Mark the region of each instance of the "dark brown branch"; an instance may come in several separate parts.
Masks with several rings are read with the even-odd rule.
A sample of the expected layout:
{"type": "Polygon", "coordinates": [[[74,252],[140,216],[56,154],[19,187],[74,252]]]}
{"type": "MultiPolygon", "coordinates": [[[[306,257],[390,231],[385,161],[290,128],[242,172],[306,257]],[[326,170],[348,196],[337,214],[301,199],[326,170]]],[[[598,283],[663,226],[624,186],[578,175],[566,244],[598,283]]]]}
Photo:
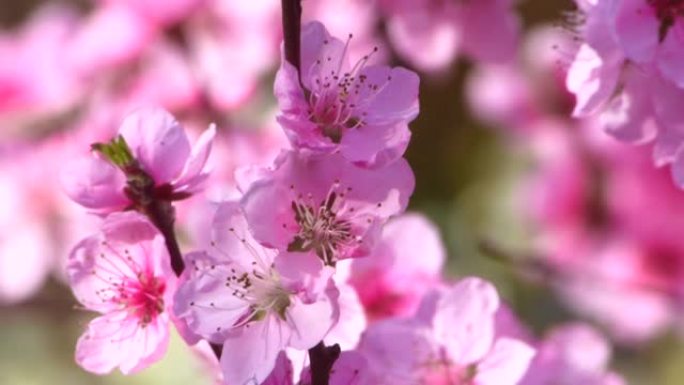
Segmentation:
{"type": "MultiPolygon", "coordinates": [[[[302,13],[301,0],[281,0],[282,12],[282,21],[285,59],[294,66],[298,73],[301,81],[301,50],[300,46],[301,38],[301,15],[302,13]]],[[[311,373],[311,385],[328,385],[332,366],[339,356],[341,351],[339,345],[335,344],[327,348],[322,341],[309,350],[310,365],[311,373]]]]}
{"type": "Polygon", "coordinates": [[[309,350],[311,377],[311,385],[328,385],[330,377],[331,370],[335,361],[340,357],[341,350],[338,344],[326,347],[322,341],[309,350]]]}
{"type": "Polygon", "coordinates": [[[171,266],[176,276],[180,276],[185,267],[184,263],[174,229],[175,215],[175,211],[172,204],[166,201],[153,200],[143,208],[143,211],[159,230],[163,235],[167,249],[169,253],[170,257],[171,266]]]}
{"type": "Polygon", "coordinates": [[[299,73],[301,66],[300,61],[300,46],[301,24],[301,15],[302,13],[301,0],[281,0],[282,10],[282,17],[285,59],[296,68],[299,73]]]}

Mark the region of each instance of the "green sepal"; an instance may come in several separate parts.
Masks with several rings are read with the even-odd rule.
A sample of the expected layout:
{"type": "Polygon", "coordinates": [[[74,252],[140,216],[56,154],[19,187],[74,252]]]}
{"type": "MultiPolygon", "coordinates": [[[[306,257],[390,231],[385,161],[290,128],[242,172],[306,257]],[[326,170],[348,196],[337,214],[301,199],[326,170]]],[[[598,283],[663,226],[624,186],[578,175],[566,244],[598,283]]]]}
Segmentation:
{"type": "Polygon", "coordinates": [[[135,164],[135,159],[132,154],[130,149],[123,136],[119,135],[107,143],[95,143],[91,145],[91,149],[98,152],[106,159],[114,165],[123,170],[135,164]]]}

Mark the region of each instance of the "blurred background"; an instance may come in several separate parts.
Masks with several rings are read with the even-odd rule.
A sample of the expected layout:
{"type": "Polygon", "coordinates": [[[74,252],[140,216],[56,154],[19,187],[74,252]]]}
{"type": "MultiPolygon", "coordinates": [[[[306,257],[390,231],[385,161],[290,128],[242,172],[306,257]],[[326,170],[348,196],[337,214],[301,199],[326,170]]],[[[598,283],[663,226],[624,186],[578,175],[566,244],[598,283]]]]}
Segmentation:
{"type": "MultiPolygon", "coordinates": [[[[426,20],[436,25],[417,34],[401,13],[383,1],[343,0],[303,0],[305,19],[322,19],[337,37],[353,32],[352,55],[358,58],[376,45],[382,48],[377,60],[414,69],[421,74],[420,115],[411,125],[413,136],[406,155],[417,177],[410,210],[424,213],[438,225],[449,254],[448,276],[478,275],[491,279],[525,324],[541,337],[552,325],[568,320],[584,320],[602,330],[615,346],[613,367],[625,375],[632,385],[678,385],[684,383],[684,340],[680,307],[684,285],[684,226],[684,192],[675,189],[668,171],[653,167],[648,149],[630,147],[607,136],[590,120],[580,121],[569,118],[574,102],[563,86],[564,73],[577,45],[572,30],[580,20],[572,0],[509,0],[501,23],[492,10],[491,31],[464,26],[468,20],[426,20]],[[496,24],[512,22],[510,34],[496,24]],[[418,40],[408,49],[406,35],[418,40]],[[482,54],[482,46],[499,54],[482,54]],[[459,32],[467,44],[450,35],[459,32]]],[[[0,8],[0,236],[0,385],[66,384],[211,384],[201,365],[175,336],[168,357],[140,375],[95,377],[78,368],[72,359],[76,340],[92,315],[79,309],[60,271],[70,245],[93,230],[92,221],[61,195],[57,176],[64,161],[87,152],[89,143],[111,136],[124,113],[138,105],[161,104],[197,133],[210,122],[217,122],[222,133],[214,153],[217,175],[207,194],[211,199],[234,194],[233,169],[249,163],[267,164],[285,143],[274,122],[276,102],[272,90],[280,39],[279,0],[262,0],[129,0],[2,0],[0,8]]],[[[202,215],[201,203],[187,202],[178,209],[185,251],[193,246],[193,223],[202,215]]]]}

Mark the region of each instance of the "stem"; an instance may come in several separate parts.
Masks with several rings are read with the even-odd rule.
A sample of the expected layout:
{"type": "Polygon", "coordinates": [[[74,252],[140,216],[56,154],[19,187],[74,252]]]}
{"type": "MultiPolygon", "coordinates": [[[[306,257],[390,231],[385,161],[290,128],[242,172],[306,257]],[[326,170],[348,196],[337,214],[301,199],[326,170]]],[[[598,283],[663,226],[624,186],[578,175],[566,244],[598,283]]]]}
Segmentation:
{"type": "Polygon", "coordinates": [[[330,374],[333,364],[338,358],[341,352],[341,350],[338,344],[326,347],[322,341],[309,350],[311,377],[311,385],[329,385],[330,374]]]}
{"type": "Polygon", "coordinates": [[[302,13],[301,0],[281,0],[282,12],[282,18],[284,42],[284,49],[285,59],[296,68],[299,74],[300,70],[300,54],[301,16],[302,13]]]}
{"type": "MultiPolygon", "coordinates": [[[[185,266],[174,229],[175,215],[175,210],[171,202],[154,199],[142,207],[145,213],[163,235],[167,249],[169,253],[170,257],[171,266],[176,276],[180,276],[184,270],[185,266]]],[[[222,345],[218,344],[210,343],[211,348],[217,358],[220,359],[222,351],[222,345]]]]}
{"type": "MultiPolygon", "coordinates": [[[[294,66],[298,73],[301,85],[301,51],[300,47],[301,37],[301,15],[302,13],[301,0],[281,0],[285,60],[294,66]]],[[[331,369],[341,352],[339,345],[337,344],[327,347],[322,341],[309,350],[311,377],[311,385],[328,385],[329,383],[331,369]]]]}
{"type": "Polygon", "coordinates": [[[169,253],[171,266],[176,276],[180,276],[183,271],[185,266],[174,229],[175,215],[175,211],[171,203],[157,200],[153,200],[143,209],[147,215],[163,235],[167,249],[169,253]]]}

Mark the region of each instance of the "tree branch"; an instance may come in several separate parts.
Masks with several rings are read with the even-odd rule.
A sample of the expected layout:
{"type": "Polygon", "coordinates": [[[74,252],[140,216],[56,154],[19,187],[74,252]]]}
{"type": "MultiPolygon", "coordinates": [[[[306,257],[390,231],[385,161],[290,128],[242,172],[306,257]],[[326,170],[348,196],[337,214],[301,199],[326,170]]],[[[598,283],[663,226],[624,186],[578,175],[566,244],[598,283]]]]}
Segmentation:
{"type": "MultiPolygon", "coordinates": [[[[281,0],[282,12],[282,21],[284,44],[284,51],[285,59],[294,66],[298,73],[301,83],[301,50],[300,46],[301,38],[301,15],[302,13],[301,0],[281,0]]],[[[326,347],[322,341],[309,350],[311,377],[311,385],[329,385],[330,372],[334,363],[341,353],[340,347],[336,344],[328,347],[326,347]]]]}
{"type": "Polygon", "coordinates": [[[284,49],[285,59],[297,69],[298,73],[301,71],[300,56],[301,15],[302,13],[301,0],[281,0],[282,12],[282,22],[284,42],[284,49]]]}
{"type": "Polygon", "coordinates": [[[326,347],[322,341],[309,350],[311,377],[311,385],[329,385],[330,374],[333,364],[338,358],[341,352],[341,350],[338,344],[326,347]]]}

